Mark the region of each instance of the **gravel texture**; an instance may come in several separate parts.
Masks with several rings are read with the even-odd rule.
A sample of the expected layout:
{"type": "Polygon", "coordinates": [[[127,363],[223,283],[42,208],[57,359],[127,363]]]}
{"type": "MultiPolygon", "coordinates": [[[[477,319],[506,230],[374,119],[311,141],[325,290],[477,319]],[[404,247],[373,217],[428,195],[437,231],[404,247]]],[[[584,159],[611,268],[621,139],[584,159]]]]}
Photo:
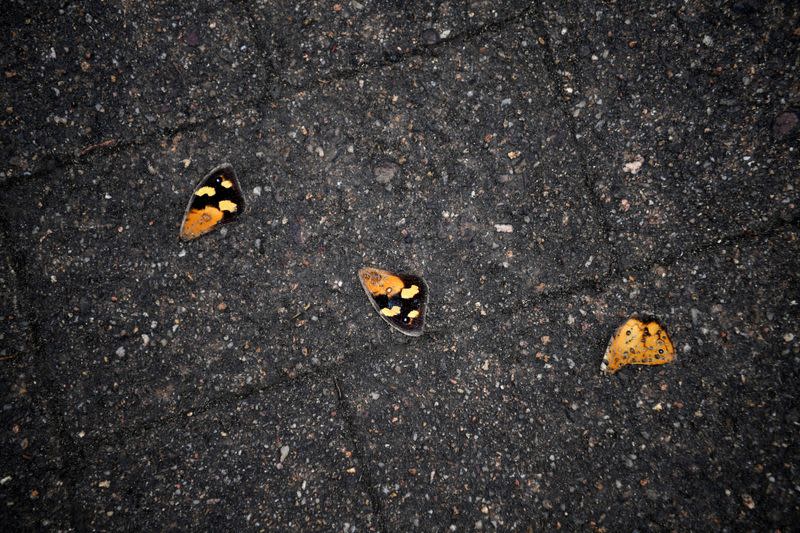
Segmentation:
{"type": "Polygon", "coordinates": [[[22,530],[238,529],[356,531],[576,530],[792,530],[799,521],[797,376],[800,371],[798,197],[800,11],[792,2],[579,2],[569,9],[556,2],[202,2],[194,6],[128,2],[9,2],[3,19],[0,142],[0,386],[0,521],[22,530]],[[413,340],[393,332],[376,316],[354,275],[366,265],[421,274],[431,289],[426,334],[413,340]],[[208,170],[225,161],[234,165],[248,206],[240,220],[191,243],[176,237],[191,189],[208,170]],[[677,348],[676,362],[662,367],[628,367],[608,378],[598,370],[609,336],[633,312],[660,318],[677,348]]]}

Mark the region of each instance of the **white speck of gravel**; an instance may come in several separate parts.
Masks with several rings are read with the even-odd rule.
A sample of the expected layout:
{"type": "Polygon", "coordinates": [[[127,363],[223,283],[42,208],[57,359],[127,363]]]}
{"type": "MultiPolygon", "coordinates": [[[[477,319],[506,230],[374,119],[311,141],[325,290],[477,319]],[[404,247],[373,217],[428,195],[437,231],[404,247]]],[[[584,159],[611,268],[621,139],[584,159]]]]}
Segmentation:
{"type": "Polygon", "coordinates": [[[260,196],[262,192],[262,188],[261,186],[257,186],[253,188],[253,191],[252,191],[255,196],[260,196]]]}
{"type": "Polygon", "coordinates": [[[449,29],[445,30],[443,30],[440,34],[440,39],[444,39],[448,38],[451,34],[451,30],[449,29]]]}
{"type": "Polygon", "coordinates": [[[290,450],[289,446],[282,446],[280,449],[280,462],[283,463],[288,456],[290,450]]]}
{"type": "Polygon", "coordinates": [[[637,155],[633,161],[626,163],[623,167],[623,172],[633,174],[637,174],[640,170],[644,161],[644,159],[641,155],[637,155]]]}
{"type": "Polygon", "coordinates": [[[126,353],[124,347],[121,346],[117,348],[116,352],[115,352],[118,357],[123,357],[125,354],[126,353]]]}
{"type": "Polygon", "coordinates": [[[511,98],[506,98],[501,101],[501,107],[504,107],[510,105],[512,102],[511,98]]]}
{"type": "Polygon", "coordinates": [[[187,250],[183,249],[178,253],[178,257],[184,257],[186,255],[186,251],[187,250]]]}
{"type": "Polygon", "coordinates": [[[589,267],[590,267],[594,259],[594,255],[590,255],[589,259],[585,262],[584,267],[588,268],[589,267]]]}
{"type": "Polygon", "coordinates": [[[0,485],[4,485],[11,481],[13,479],[12,476],[6,476],[1,479],[0,480],[0,485]]]}
{"type": "Polygon", "coordinates": [[[793,333],[788,333],[784,335],[783,338],[785,342],[790,342],[794,340],[795,336],[793,333]]]}
{"type": "Polygon", "coordinates": [[[372,400],[376,400],[380,398],[380,394],[376,392],[372,392],[371,394],[370,392],[370,396],[372,400]]]}
{"type": "Polygon", "coordinates": [[[705,36],[704,36],[702,41],[704,45],[709,47],[713,45],[714,43],[713,39],[711,36],[707,35],[705,36]]]}
{"type": "Polygon", "coordinates": [[[149,335],[145,334],[142,334],[141,336],[143,344],[143,346],[147,347],[148,346],[150,342],[150,338],[149,335]]]}
{"type": "Polygon", "coordinates": [[[510,224],[495,224],[494,226],[497,232],[504,233],[512,233],[513,231],[513,226],[510,224]]]}

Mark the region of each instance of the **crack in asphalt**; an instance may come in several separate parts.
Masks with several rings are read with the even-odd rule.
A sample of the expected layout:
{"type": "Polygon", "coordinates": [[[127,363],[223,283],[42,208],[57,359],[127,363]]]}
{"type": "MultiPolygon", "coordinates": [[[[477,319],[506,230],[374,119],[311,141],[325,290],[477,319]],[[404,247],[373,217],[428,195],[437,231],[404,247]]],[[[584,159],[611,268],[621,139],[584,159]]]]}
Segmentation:
{"type": "MultiPolygon", "coordinates": [[[[66,405],[43,396],[38,399],[52,418],[57,422],[54,432],[58,439],[59,447],[63,450],[62,465],[57,471],[60,479],[64,482],[71,527],[80,530],[86,530],[86,521],[76,496],[79,477],[85,468],[86,460],[83,449],[68,432],[65,413],[69,411],[66,405]]],[[[54,391],[61,389],[48,362],[47,349],[40,332],[38,313],[34,310],[24,313],[28,319],[32,346],[34,354],[34,371],[41,381],[43,390],[54,391]]],[[[26,256],[19,251],[25,250],[13,237],[4,218],[0,217],[0,231],[4,243],[9,244],[9,249],[20,252],[6,255],[13,271],[16,291],[25,302],[36,301],[31,296],[31,284],[27,279],[29,275],[26,265],[26,256]]],[[[35,309],[30,305],[23,305],[28,309],[35,309]]]]}
{"type": "MultiPolygon", "coordinates": [[[[611,275],[619,270],[619,266],[615,244],[611,238],[613,234],[610,223],[595,189],[596,181],[591,179],[587,161],[586,148],[578,135],[576,121],[571,115],[564,102],[560,97],[562,82],[558,73],[558,64],[549,39],[545,34],[543,47],[545,58],[544,63],[554,91],[554,104],[562,113],[568,126],[577,153],[582,176],[582,181],[596,219],[598,220],[606,244],[611,250],[609,268],[605,275],[611,275]]],[[[537,16],[546,26],[546,18],[541,6],[537,4],[537,16]]]]}
{"type": "Polygon", "coordinates": [[[526,18],[533,8],[533,3],[516,14],[494,21],[468,28],[454,35],[443,38],[431,45],[417,46],[401,52],[393,53],[385,53],[383,59],[364,63],[355,68],[341,70],[332,75],[318,78],[303,84],[291,84],[278,75],[283,87],[289,89],[292,93],[282,97],[278,100],[290,100],[301,94],[308,92],[313,92],[338,81],[352,80],[356,76],[402,64],[411,58],[427,56],[438,50],[465,43],[483,36],[502,32],[510,25],[526,18]]]}
{"type": "Polygon", "coordinates": [[[166,138],[173,137],[178,134],[190,133],[201,130],[209,123],[228,115],[226,113],[219,113],[199,121],[183,123],[177,126],[164,128],[158,131],[117,141],[112,145],[105,147],[99,147],[95,150],[81,155],[83,149],[73,149],[68,152],[56,152],[45,157],[53,163],[27,173],[20,173],[7,178],[3,183],[3,187],[13,187],[22,182],[28,184],[32,181],[48,177],[54,173],[85,162],[93,158],[114,156],[126,153],[130,149],[157,143],[159,138],[166,138]]]}
{"type": "MultiPolygon", "coordinates": [[[[346,433],[352,444],[353,448],[352,452],[363,472],[363,483],[366,487],[366,491],[369,496],[372,511],[378,521],[379,530],[383,533],[388,533],[387,522],[378,485],[376,481],[377,477],[369,467],[371,463],[365,454],[365,440],[355,421],[352,406],[342,391],[336,376],[333,376],[333,382],[337,393],[338,405],[345,422],[346,433]]],[[[358,477],[360,482],[362,478],[358,477]]]]}

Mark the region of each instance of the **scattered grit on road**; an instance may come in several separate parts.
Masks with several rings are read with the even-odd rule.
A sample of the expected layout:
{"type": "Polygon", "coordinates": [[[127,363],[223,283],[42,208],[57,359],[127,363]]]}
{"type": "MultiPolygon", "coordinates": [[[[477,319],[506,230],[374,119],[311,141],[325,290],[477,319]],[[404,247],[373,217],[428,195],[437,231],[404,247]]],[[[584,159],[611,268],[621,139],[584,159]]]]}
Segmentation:
{"type": "Polygon", "coordinates": [[[800,7],[791,1],[499,2],[285,1],[170,3],[116,1],[8,2],[3,5],[0,203],[0,392],[0,524],[19,530],[135,530],[202,529],[367,531],[570,530],[793,530],[800,520],[798,375],[800,371],[798,196],[800,185],[800,7]],[[427,332],[414,340],[391,331],[373,311],[354,274],[365,264],[420,273],[431,284],[427,332]],[[224,161],[234,164],[249,205],[239,222],[188,244],[177,242],[177,229],[192,187],[205,172],[224,161]],[[602,376],[598,368],[610,333],[632,312],[648,312],[664,322],[677,348],[675,363],[602,376]]]}

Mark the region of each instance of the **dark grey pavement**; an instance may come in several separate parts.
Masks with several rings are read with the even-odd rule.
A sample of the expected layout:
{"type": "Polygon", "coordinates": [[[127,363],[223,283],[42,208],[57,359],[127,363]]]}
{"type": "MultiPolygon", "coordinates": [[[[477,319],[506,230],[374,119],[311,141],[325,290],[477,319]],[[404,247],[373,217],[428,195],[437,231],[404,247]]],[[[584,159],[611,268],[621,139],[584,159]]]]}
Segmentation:
{"type": "Polygon", "coordinates": [[[9,2],[3,15],[0,159],[0,392],[0,524],[18,530],[300,530],[305,531],[640,530],[795,530],[800,522],[800,401],[800,227],[800,6],[790,1],[674,2],[489,2],[289,1],[172,3],[119,1],[9,2]],[[418,272],[431,286],[427,333],[413,340],[393,332],[375,315],[354,274],[364,265],[418,272]],[[198,178],[222,161],[234,164],[249,206],[239,222],[188,244],[176,240],[183,210],[198,178]],[[598,373],[603,351],[613,329],[634,312],[653,314],[666,325],[678,352],[673,365],[627,368],[609,378],[598,373]]]}

